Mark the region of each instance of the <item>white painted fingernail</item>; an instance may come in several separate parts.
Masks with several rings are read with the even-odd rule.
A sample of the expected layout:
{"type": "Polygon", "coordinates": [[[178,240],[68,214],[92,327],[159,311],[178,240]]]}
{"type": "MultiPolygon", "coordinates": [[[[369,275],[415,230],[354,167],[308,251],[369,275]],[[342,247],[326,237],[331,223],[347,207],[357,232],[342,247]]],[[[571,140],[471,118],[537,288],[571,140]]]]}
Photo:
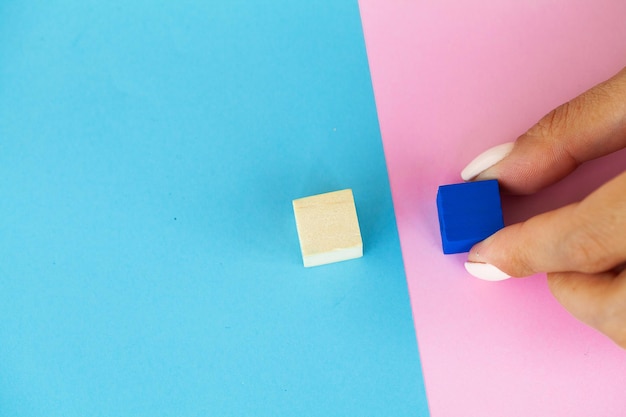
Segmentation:
{"type": "Polygon", "coordinates": [[[482,153],[473,160],[462,170],[461,175],[463,180],[468,181],[479,175],[479,174],[496,164],[509,154],[513,148],[515,142],[508,142],[491,148],[482,153]]]}
{"type": "Polygon", "coordinates": [[[512,277],[491,264],[474,262],[465,262],[465,267],[468,272],[475,277],[481,279],[489,281],[500,281],[510,278],[512,277]]]}

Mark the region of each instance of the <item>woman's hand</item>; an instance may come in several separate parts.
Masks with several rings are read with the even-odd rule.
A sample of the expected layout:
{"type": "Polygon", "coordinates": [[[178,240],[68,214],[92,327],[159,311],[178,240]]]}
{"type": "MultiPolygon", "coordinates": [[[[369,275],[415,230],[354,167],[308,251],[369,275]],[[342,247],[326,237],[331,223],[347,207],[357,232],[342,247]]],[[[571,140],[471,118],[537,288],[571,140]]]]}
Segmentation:
{"type": "MultiPolygon", "coordinates": [[[[626,348],[626,229],[626,170],[580,202],[534,217],[525,222],[506,227],[471,249],[466,266],[470,273],[482,279],[501,279],[510,276],[520,277],[546,271],[550,288],[557,300],[574,316],[605,334],[622,347],[626,348]]],[[[535,192],[563,178],[584,162],[626,148],[626,68],[614,77],[551,112],[514,143],[501,145],[487,151],[472,161],[462,173],[464,180],[497,179],[502,187],[514,193],[522,194],[535,192]]]]}

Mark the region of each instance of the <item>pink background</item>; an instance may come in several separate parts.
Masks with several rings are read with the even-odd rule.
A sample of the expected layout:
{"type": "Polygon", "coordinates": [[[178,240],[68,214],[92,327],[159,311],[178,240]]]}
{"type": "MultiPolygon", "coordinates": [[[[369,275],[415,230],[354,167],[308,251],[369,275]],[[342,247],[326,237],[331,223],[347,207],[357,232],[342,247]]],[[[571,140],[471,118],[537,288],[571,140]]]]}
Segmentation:
{"type": "MultiPolygon", "coordinates": [[[[477,154],[490,146],[515,139],[549,110],[617,72],[626,62],[626,2],[620,0],[475,1],[359,0],[410,291],[430,407],[433,416],[585,416],[623,416],[626,411],[626,354],[603,336],[574,320],[559,306],[548,291],[544,275],[495,283],[485,282],[470,277],[463,268],[464,255],[442,256],[435,202],[437,185],[460,182],[459,171],[477,154]]],[[[563,182],[532,197],[506,197],[503,205],[507,224],[580,198],[626,167],[626,151],[587,164],[563,182]]]]}

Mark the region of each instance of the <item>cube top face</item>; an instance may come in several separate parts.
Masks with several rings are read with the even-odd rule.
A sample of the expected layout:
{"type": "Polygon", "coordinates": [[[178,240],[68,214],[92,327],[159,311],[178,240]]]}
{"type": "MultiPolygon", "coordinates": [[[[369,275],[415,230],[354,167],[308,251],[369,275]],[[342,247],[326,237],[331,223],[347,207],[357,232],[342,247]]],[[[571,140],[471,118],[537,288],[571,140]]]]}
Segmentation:
{"type": "Polygon", "coordinates": [[[440,186],[438,191],[437,202],[443,249],[445,254],[465,252],[469,251],[473,245],[483,240],[492,234],[504,227],[499,190],[497,180],[490,180],[440,186]]]}
{"type": "Polygon", "coordinates": [[[293,200],[293,206],[304,265],[305,267],[320,265],[354,258],[362,256],[362,242],[352,190],[348,189],[293,200]]]}

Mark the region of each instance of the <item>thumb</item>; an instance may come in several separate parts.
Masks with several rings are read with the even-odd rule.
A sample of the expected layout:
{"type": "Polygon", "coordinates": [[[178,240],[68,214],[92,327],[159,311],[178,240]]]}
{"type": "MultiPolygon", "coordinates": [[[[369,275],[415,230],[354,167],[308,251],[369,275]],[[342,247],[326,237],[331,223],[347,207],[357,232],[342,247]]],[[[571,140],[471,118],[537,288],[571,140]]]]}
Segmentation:
{"type": "Polygon", "coordinates": [[[580,202],[535,216],[524,222],[511,225],[500,230],[485,240],[477,244],[470,250],[466,266],[471,274],[484,279],[504,278],[503,273],[516,277],[527,276],[540,272],[561,272],[572,271],[593,274],[609,271],[626,261],[626,240],[623,235],[626,228],[626,171],[605,184],[580,202]]]}
{"type": "Polygon", "coordinates": [[[572,272],[558,273],[548,273],[548,280],[549,288],[559,303],[573,316],[584,323],[596,329],[610,338],[621,347],[626,349],[626,270],[619,272],[609,272],[598,274],[588,274],[572,272]]]}

